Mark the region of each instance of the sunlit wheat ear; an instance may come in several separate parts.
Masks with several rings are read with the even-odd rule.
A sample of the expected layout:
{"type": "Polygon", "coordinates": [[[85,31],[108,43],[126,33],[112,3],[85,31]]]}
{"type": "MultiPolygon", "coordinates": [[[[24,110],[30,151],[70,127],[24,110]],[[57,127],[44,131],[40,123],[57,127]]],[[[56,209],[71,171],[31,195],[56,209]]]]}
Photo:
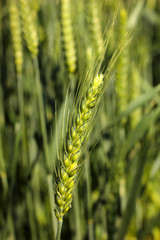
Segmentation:
{"type": "Polygon", "coordinates": [[[76,56],[75,43],[74,38],[72,25],[71,16],[70,0],[61,0],[61,25],[62,39],[64,51],[65,58],[67,67],[69,72],[71,73],[75,72],[76,68],[76,56]]]}
{"type": "Polygon", "coordinates": [[[35,12],[31,8],[31,0],[19,0],[20,13],[22,21],[22,28],[24,35],[25,40],[27,44],[27,46],[33,57],[35,57],[38,53],[38,35],[36,21],[36,16],[35,12]]]}
{"type": "Polygon", "coordinates": [[[103,75],[101,74],[96,76],[90,86],[87,92],[85,97],[81,100],[77,108],[77,111],[73,114],[72,119],[72,123],[68,134],[66,138],[66,143],[64,147],[63,158],[58,167],[58,172],[59,172],[57,185],[55,195],[57,207],[56,212],[57,220],[62,221],[65,214],[71,207],[71,205],[76,185],[79,178],[79,174],[80,159],[84,143],[89,132],[91,127],[91,120],[94,116],[95,110],[100,96],[102,92],[103,83],[103,75]]]}
{"type": "Polygon", "coordinates": [[[22,40],[21,32],[21,28],[19,12],[17,2],[17,0],[10,0],[9,3],[9,9],[10,23],[10,27],[12,38],[13,46],[14,50],[14,54],[16,70],[19,74],[20,73],[22,72],[23,58],[22,40]]]}
{"type": "MultiPolygon", "coordinates": [[[[116,90],[117,104],[117,111],[118,113],[122,112],[126,109],[128,102],[128,63],[127,65],[128,59],[128,48],[126,47],[123,51],[119,58],[117,62],[117,73],[115,86],[116,90]]],[[[123,7],[120,11],[119,17],[118,30],[117,32],[118,34],[117,38],[119,39],[124,37],[126,35],[127,31],[126,27],[127,25],[127,14],[125,9],[123,7]]],[[[122,122],[125,123],[127,119],[126,118],[124,119],[123,117],[122,122]]]]}
{"type": "Polygon", "coordinates": [[[89,33],[90,31],[90,36],[91,40],[93,43],[94,48],[97,54],[101,54],[100,53],[103,47],[103,39],[101,25],[100,19],[96,2],[95,0],[88,0],[88,3],[86,9],[86,13],[88,25],[89,33]]]}

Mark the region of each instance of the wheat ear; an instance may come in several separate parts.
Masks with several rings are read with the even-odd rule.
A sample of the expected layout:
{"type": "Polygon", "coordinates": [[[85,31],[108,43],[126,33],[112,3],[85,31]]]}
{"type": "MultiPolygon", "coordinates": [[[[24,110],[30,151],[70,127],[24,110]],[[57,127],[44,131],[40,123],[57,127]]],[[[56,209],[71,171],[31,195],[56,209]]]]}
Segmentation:
{"type": "Polygon", "coordinates": [[[99,55],[103,47],[104,42],[103,39],[102,33],[101,24],[97,7],[95,0],[88,0],[87,14],[88,26],[90,33],[91,39],[93,43],[94,48],[96,51],[98,55],[99,55]]]}
{"type": "Polygon", "coordinates": [[[30,0],[29,1],[23,0],[19,0],[20,12],[21,17],[22,21],[23,28],[22,28],[24,35],[25,40],[27,44],[27,47],[32,54],[34,58],[37,54],[38,52],[38,34],[36,20],[36,16],[35,12],[31,9],[30,2],[31,4],[30,0]]]}
{"type": "Polygon", "coordinates": [[[16,70],[19,74],[20,73],[22,72],[23,58],[22,42],[21,31],[21,25],[20,20],[19,11],[17,3],[17,0],[10,0],[9,3],[9,9],[10,23],[10,27],[12,38],[14,53],[15,62],[16,70]]]}
{"type": "Polygon", "coordinates": [[[94,111],[97,105],[98,100],[102,92],[103,80],[103,75],[101,74],[96,76],[93,81],[89,88],[85,97],[80,103],[77,111],[73,117],[72,126],[67,139],[66,149],[63,154],[63,158],[61,162],[60,161],[59,178],[55,194],[56,202],[57,203],[56,216],[59,221],[63,221],[64,214],[68,211],[71,206],[75,188],[78,178],[79,163],[82,150],[84,143],[89,131],[90,127],[91,120],[95,111],[94,111]]]}
{"type": "Polygon", "coordinates": [[[70,1],[71,0],[61,0],[61,25],[62,37],[64,52],[66,63],[68,70],[71,73],[75,72],[76,68],[76,56],[75,43],[73,33],[71,18],[70,1]]]}

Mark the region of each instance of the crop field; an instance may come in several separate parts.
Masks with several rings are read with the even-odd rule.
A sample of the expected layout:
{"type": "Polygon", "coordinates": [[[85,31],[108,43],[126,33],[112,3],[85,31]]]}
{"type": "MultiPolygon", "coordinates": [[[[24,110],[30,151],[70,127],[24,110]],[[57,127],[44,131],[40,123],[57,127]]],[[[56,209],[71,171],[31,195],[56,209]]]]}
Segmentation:
{"type": "Polygon", "coordinates": [[[0,0],[0,240],[160,240],[160,0],[0,0]]]}

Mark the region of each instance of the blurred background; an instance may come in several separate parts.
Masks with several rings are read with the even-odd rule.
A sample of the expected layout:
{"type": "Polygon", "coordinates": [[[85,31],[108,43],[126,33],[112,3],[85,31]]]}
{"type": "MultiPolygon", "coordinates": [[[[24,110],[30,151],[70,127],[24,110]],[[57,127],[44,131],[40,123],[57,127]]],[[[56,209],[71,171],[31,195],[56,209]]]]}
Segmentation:
{"type": "Polygon", "coordinates": [[[102,66],[102,71],[107,69],[110,60],[117,48],[120,39],[125,39],[128,43],[114,65],[114,70],[108,86],[103,96],[91,136],[86,147],[85,156],[86,160],[75,195],[72,207],[66,215],[64,220],[61,239],[118,240],[160,240],[160,84],[160,0],[127,0],[121,1],[99,0],[0,0],[0,7],[0,240],[54,240],[57,229],[57,221],[54,213],[55,169],[57,158],[57,146],[61,138],[61,126],[66,105],[65,104],[68,88],[74,101],[77,86],[93,64],[97,64],[96,60],[103,48],[104,42],[108,39],[108,44],[102,66]]]}

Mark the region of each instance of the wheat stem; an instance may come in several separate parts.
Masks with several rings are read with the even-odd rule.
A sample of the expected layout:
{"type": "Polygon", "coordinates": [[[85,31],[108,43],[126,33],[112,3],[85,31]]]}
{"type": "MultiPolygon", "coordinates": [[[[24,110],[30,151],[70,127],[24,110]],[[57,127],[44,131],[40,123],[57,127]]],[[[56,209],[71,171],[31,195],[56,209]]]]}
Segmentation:
{"type": "Polygon", "coordinates": [[[91,183],[90,166],[90,160],[88,156],[88,159],[85,165],[85,171],[86,179],[86,183],[87,199],[87,209],[88,213],[87,211],[88,217],[88,230],[89,240],[94,240],[94,236],[93,223],[92,210],[92,206],[91,189],[91,183]]]}
{"type": "Polygon", "coordinates": [[[34,211],[33,200],[32,196],[31,191],[30,189],[27,189],[26,197],[27,209],[28,211],[29,221],[31,232],[31,239],[33,240],[37,240],[37,230],[35,221],[34,217],[35,219],[34,211]]]}
{"type": "Polygon", "coordinates": [[[42,88],[40,78],[39,68],[38,64],[38,60],[36,57],[34,58],[33,59],[35,74],[35,82],[36,92],[37,100],[39,111],[40,121],[42,136],[43,140],[44,152],[46,161],[46,165],[49,172],[50,166],[50,161],[49,154],[48,143],[46,127],[45,113],[43,99],[42,88]]]}
{"type": "Polygon", "coordinates": [[[58,227],[57,231],[56,240],[60,240],[61,238],[60,239],[62,227],[63,221],[59,220],[58,221],[58,227]]]}
{"type": "Polygon", "coordinates": [[[3,127],[4,129],[4,117],[3,104],[3,100],[1,86],[1,82],[0,84],[0,179],[2,179],[2,183],[4,190],[5,193],[7,193],[8,189],[8,183],[6,170],[4,154],[3,146],[2,131],[3,127]]]}
{"type": "Polygon", "coordinates": [[[52,225],[53,236],[55,236],[56,231],[57,227],[57,223],[55,215],[53,210],[54,208],[54,199],[53,195],[54,197],[53,188],[53,179],[51,174],[48,174],[47,177],[48,188],[49,194],[50,207],[51,211],[52,225]]]}
{"type": "Polygon", "coordinates": [[[18,99],[20,115],[20,120],[22,132],[22,149],[23,153],[22,157],[23,161],[23,168],[25,169],[27,166],[28,159],[27,148],[27,142],[26,129],[25,124],[24,107],[24,101],[23,86],[23,82],[22,75],[23,74],[19,73],[17,75],[17,81],[18,95],[18,99]]]}
{"type": "Polygon", "coordinates": [[[80,210],[79,212],[80,207],[79,206],[80,202],[79,201],[78,190],[76,187],[74,201],[73,203],[74,207],[75,224],[76,239],[79,240],[81,240],[82,239],[81,234],[81,227],[80,214],[80,210]]]}
{"type": "Polygon", "coordinates": [[[3,150],[2,142],[1,129],[0,130],[0,179],[2,180],[2,184],[4,189],[4,193],[6,194],[8,190],[8,184],[7,175],[5,167],[4,155],[3,150]]]}

